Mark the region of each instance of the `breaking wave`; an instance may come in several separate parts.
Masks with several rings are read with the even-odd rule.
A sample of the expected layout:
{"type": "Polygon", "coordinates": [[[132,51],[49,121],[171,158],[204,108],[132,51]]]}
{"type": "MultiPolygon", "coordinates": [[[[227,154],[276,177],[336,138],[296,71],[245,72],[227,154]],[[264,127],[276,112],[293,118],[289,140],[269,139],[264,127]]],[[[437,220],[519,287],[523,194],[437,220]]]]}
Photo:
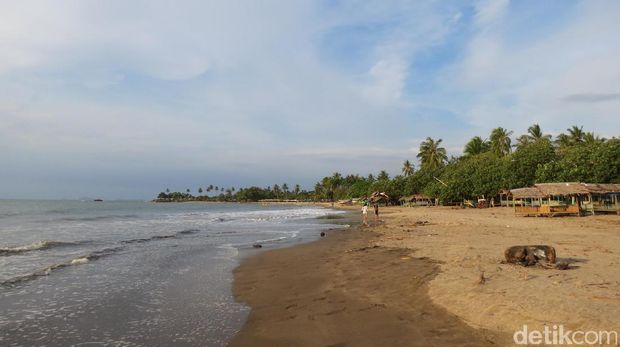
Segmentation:
{"type": "Polygon", "coordinates": [[[55,264],[41,269],[25,275],[22,275],[0,281],[0,286],[9,287],[50,275],[52,272],[71,266],[81,265],[115,253],[123,249],[123,247],[117,247],[113,248],[108,248],[101,250],[92,252],[72,259],[66,262],[55,264]]]}
{"type": "Polygon", "coordinates": [[[314,208],[302,208],[298,209],[287,209],[273,210],[251,211],[220,213],[210,219],[211,222],[221,223],[241,221],[242,222],[271,222],[275,221],[296,219],[317,218],[328,216],[328,215],[335,219],[337,215],[344,214],[345,211],[330,210],[314,208]]]}
{"type": "Polygon", "coordinates": [[[43,240],[39,241],[36,241],[30,244],[26,245],[12,247],[8,247],[0,248],[0,256],[7,256],[21,254],[27,252],[35,251],[44,250],[56,247],[69,246],[73,246],[85,243],[86,242],[72,242],[52,241],[43,240]]]}

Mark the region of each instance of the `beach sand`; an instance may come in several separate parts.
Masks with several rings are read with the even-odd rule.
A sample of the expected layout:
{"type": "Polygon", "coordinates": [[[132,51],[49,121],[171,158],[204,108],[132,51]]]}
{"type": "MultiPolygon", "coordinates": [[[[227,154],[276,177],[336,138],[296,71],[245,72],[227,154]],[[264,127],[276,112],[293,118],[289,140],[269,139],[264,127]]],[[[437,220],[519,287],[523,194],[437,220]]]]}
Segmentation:
{"type": "Polygon", "coordinates": [[[422,207],[412,208],[390,207],[381,209],[381,225],[328,233],[326,238],[313,243],[266,252],[245,260],[235,272],[234,292],[239,301],[247,303],[252,309],[248,322],[230,345],[236,346],[279,345],[323,346],[336,345],[460,346],[511,345],[513,333],[527,323],[530,330],[561,324],[569,330],[612,330],[620,332],[620,270],[620,217],[614,215],[581,217],[537,218],[515,217],[511,208],[475,209],[454,209],[446,207],[422,207]],[[522,267],[502,263],[505,247],[527,244],[547,244],[556,247],[558,260],[571,262],[573,269],[555,270],[522,267]],[[480,283],[480,274],[484,273],[485,283],[480,283]]]}

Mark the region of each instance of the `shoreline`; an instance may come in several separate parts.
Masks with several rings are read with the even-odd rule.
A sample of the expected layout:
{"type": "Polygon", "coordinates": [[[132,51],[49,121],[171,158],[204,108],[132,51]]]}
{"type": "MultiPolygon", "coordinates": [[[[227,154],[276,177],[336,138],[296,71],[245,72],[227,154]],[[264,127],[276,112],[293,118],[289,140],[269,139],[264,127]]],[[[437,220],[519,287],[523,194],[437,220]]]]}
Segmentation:
{"type": "Polygon", "coordinates": [[[249,306],[252,310],[241,330],[230,342],[229,346],[256,346],[377,345],[385,343],[392,345],[438,345],[491,346],[498,336],[489,330],[472,328],[444,309],[434,304],[428,294],[428,282],[439,274],[439,265],[428,258],[418,258],[408,249],[375,246],[379,236],[369,227],[353,227],[328,232],[327,237],[311,242],[259,253],[244,259],[234,271],[233,293],[237,301],[249,306]]]}

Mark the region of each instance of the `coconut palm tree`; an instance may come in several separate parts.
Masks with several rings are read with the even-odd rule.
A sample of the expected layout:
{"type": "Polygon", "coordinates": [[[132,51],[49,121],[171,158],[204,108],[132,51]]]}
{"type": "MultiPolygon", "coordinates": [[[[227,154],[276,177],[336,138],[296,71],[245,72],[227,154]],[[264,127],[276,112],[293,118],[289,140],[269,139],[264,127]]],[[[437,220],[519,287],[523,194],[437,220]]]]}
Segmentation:
{"type": "Polygon", "coordinates": [[[300,193],[301,189],[299,184],[296,184],[294,188],[294,192],[296,196],[297,195],[300,193]]]}
{"type": "Polygon", "coordinates": [[[604,138],[602,138],[592,132],[586,132],[583,137],[584,143],[588,144],[599,143],[605,142],[607,140],[604,138]]]}
{"type": "Polygon", "coordinates": [[[389,175],[385,170],[381,170],[378,175],[377,178],[377,180],[381,181],[385,181],[389,180],[389,175]]]}
{"type": "Polygon", "coordinates": [[[534,124],[528,128],[527,134],[522,135],[517,138],[517,147],[521,147],[526,145],[532,143],[536,142],[540,140],[551,140],[551,135],[543,133],[539,125],[540,124],[534,124]]]}
{"type": "Polygon", "coordinates": [[[517,141],[516,147],[519,148],[523,147],[534,142],[530,136],[526,134],[520,136],[516,139],[517,141]]]}
{"type": "Polygon", "coordinates": [[[413,174],[414,172],[414,167],[409,160],[405,160],[405,161],[403,164],[402,173],[407,177],[413,174]]]}
{"type": "Polygon", "coordinates": [[[513,133],[513,131],[509,131],[501,127],[499,127],[492,130],[490,137],[491,147],[492,152],[499,156],[505,156],[511,152],[511,141],[510,137],[513,133]]]}
{"type": "Polygon", "coordinates": [[[569,138],[573,145],[574,144],[583,143],[585,134],[583,131],[583,126],[580,127],[576,126],[571,126],[573,127],[567,129],[569,138]]]}
{"type": "Polygon", "coordinates": [[[439,146],[441,145],[442,139],[436,141],[428,136],[427,139],[420,144],[420,150],[416,157],[420,159],[421,167],[423,169],[427,169],[434,170],[444,165],[447,160],[447,154],[445,148],[439,146]]]}
{"type": "Polygon", "coordinates": [[[572,144],[569,135],[562,133],[556,137],[555,143],[560,147],[567,147],[571,145],[572,144]]]}
{"type": "Polygon", "coordinates": [[[536,141],[543,139],[551,140],[551,135],[543,133],[539,124],[534,124],[528,128],[528,133],[527,135],[531,140],[536,141]]]}
{"type": "Polygon", "coordinates": [[[203,188],[201,187],[198,188],[198,193],[201,194],[203,193],[203,188]]]}
{"type": "Polygon", "coordinates": [[[487,141],[478,136],[474,136],[466,145],[464,151],[465,155],[470,156],[471,156],[483,153],[488,151],[490,147],[490,143],[487,141]]]}

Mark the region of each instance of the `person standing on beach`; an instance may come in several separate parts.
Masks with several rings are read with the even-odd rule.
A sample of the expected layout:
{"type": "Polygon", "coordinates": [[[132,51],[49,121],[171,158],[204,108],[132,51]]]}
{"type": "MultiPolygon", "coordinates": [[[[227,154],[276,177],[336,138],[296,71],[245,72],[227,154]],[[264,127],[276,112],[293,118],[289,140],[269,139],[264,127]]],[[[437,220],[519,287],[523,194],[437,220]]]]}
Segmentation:
{"type": "Polygon", "coordinates": [[[363,224],[366,226],[368,225],[368,202],[366,201],[364,201],[362,209],[363,224]]]}
{"type": "Polygon", "coordinates": [[[375,218],[375,225],[377,225],[378,224],[379,210],[378,202],[374,202],[373,206],[374,210],[375,218]]]}

